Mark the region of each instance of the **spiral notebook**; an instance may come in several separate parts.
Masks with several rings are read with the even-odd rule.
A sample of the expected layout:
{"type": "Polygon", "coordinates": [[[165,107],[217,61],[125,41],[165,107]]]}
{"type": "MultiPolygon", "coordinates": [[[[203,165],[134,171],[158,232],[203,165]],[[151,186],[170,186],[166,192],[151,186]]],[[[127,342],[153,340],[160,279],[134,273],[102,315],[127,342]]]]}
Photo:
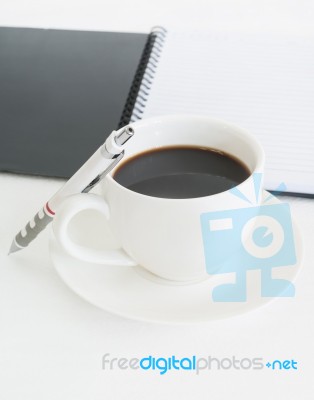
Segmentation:
{"type": "MultiPolygon", "coordinates": [[[[51,165],[48,172],[42,166],[46,161],[39,150],[35,155],[42,163],[37,170],[38,174],[67,177],[103,142],[111,130],[142,118],[175,113],[203,114],[229,121],[249,130],[263,145],[266,155],[265,187],[270,190],[276,190],[280,184],[284,183],[288,192],[314,196],[314,82],[312,78],[314,67],[314,40],[310,37],[274,34],[269,35],[168,30],[161,28],[154,28],[149,35],[124,34],[118,38],[101,31],[97,33],[60,31],[69,46],[74,43],[74,55],[68,52],[66,57],[62,56],[62,70],[65,77],[77,74],[77,80],[70,79],[71,84],[83,81],[87,85],[90,100],[95,89],[94,107],[88,107],[89,113],[78,119],[74,118],[77,99],[67,95],[65,78],[59,82],[60,102],[65,105],[64,110],[58,117],[58,124],[50,118],[49,132],[62,127],[62,141],[58,144],[59,154],[56,149],[56,160],[65,159],[68,167],[59,171],[51,165]],[[94,51],[89,51],[90,62],[85,64],[85,69],[69,71],[67,64],[73,67],[78,59],[86,59],[86,44],[94,51]],[[106,60],[119,54],[120,65],[108,67],[106,60]],[[101,86],[102,96],[96,85],[104,80],[114,83],[106,93],[106,85],[101,86]],[[92,86],[87,84],[91,79],[91,75],[97,78],[92,86]],[[110,38],[111,44],[105,49],[101,47],[110,38]],[[71,111],[71,122],[67,117],[67,106],[71,111]],[[80,151],[80,158],[72,156],[80,151]],[[120,96],[114,97],[115,90],[120,96]],[[73,136],[76,140],[73,149],[73,136]],[[108,52],[100,54],[100,50],[108,52]],[[67,135],[72,139],[67,141],[67,135]]],[[[46,148],[54,135],[47,136],[42,131],[41,146],[46,148]]],[[[29,117],[19,110],[25,121],[29,123],[29,117]]],[[[28,142],[25,135],[22,143],[28,142]]],[[[46,44],[47,52],[51,43],[46,44]]],[[[83,99],[85,91],[80,91],[83,99]]],[[[81,110],[85,103],[81,100],[81,110]]]]}

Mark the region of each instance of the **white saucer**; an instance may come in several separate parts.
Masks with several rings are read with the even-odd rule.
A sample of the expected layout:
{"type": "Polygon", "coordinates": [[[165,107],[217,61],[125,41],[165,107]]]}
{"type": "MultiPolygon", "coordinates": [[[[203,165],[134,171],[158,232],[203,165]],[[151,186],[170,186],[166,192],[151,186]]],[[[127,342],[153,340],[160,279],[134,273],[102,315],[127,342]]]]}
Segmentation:
{"type": "MultiPolygon", "coordinates": [[[[109,312],[125,317],[144,321],[170,323],[184,323],[208,321],[226,318],[251,311],[271,302],[274,298],[260,297],[260,271],[247,271],[247,300],[243,302],[212,302],[211,291],[215,286],[226,283],[232,283],[236,277],[234,273],[223,274],[210,276],[208,280],[188,285],[180,285],[172,284],[154,276],[140,267],[123,267],[99,265],[81,261],[66,254],[51,233],[50,248],[52,261],[58,273],[70,289],[90,303],[109,312]]],[[[272,274],[273,278],[280,278],[294,281],[301,267],[302,255],[301,235],[294,221],[294,236],[297,258],[297,265],[273,268],[272,274]]],[[[86,217],[77,218],[81,228],[85,224],[89,242],[96,240],[97,230],[90,230],[90,224],[86,225],[86,217]]],[[[274,199],[273,203],[280,203],[279,199],[274,199]]],[[[282,301],[288,301],[283,296],[282,301]]]]}

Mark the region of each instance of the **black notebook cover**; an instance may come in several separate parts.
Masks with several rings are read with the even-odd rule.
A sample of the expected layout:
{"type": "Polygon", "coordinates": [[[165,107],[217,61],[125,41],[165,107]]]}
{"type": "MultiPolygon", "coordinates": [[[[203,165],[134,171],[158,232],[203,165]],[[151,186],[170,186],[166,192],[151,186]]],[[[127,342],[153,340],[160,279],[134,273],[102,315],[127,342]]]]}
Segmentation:
{"type": "Polygon", "coordinates": [[[105,140],[110,133],[119,126],[133,80],[139,67],[149,35],[132,33],[72,31],[20,28],[1,28],[0,29],[0,170],[28,174],[69,178],[94,152],[105,140]]]}

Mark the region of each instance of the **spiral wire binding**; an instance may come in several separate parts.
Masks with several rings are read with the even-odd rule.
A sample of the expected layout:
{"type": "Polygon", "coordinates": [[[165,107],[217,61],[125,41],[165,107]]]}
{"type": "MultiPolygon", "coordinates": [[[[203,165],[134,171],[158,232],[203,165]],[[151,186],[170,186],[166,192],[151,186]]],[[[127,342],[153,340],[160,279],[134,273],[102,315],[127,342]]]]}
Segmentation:
{"type": "Polygon", "coordinates": [[[132,122],[141,119],[147,102],[156,71],[163,47],[167,32],[165,28],[157,26],[152,29],[143,51],[140,62],[134,77],[119,124],[118,129],[132,122]]]}

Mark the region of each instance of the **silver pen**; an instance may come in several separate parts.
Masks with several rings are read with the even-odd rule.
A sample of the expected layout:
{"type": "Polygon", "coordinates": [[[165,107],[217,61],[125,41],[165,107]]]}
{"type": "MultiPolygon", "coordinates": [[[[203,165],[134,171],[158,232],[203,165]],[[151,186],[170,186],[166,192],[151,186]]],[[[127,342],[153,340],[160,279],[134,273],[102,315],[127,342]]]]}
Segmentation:
{"type": "Polygon", "coordinates": [[[15,237],[10,247],[9,254],[19,251],[28,246],[37,236],[53,219],[59,205],[65,197],[74,194],[88,192],[106,175],[111,171],[124,156],[124,145],[134,134],[134,129],[130,124],[118,130],[111,133],[103,145],[99,147],[96,151],[83,165],[45,205],[35,216],[15,237]]]}

